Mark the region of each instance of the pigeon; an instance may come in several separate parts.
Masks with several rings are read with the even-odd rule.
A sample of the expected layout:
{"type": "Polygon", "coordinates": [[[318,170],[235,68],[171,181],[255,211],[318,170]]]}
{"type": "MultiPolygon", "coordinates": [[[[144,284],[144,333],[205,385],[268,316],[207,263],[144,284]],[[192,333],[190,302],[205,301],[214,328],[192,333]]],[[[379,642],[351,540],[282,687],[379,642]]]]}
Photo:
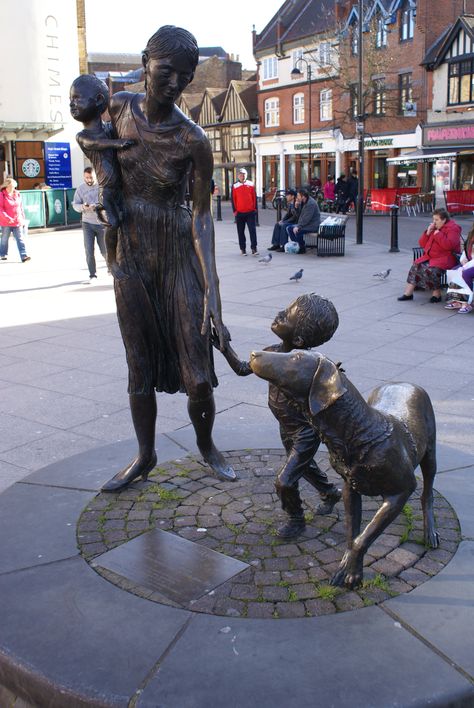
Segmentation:
{"type": "Polygon", "coordinates": [[[391,271],[390,267],[389,269],[378,272],[374,274],[373,273],[373,277],[377,277],[381,280],[385,280],[389,275],[391,271]]]}
{"type": "Polygon", "coordinates": [[[270,253],[266,255],[258,260],[259,263],[264,263],[262,264],[268,265],[272,259],[272,254],[270,253]]]}
{"type": "Polygon", "coordinates": [[[303,272],[304,269],[301,269],[295,273],[295,274],[288,279],[293,280],[296,282],[300,280],[302,278],[303,272]]]}

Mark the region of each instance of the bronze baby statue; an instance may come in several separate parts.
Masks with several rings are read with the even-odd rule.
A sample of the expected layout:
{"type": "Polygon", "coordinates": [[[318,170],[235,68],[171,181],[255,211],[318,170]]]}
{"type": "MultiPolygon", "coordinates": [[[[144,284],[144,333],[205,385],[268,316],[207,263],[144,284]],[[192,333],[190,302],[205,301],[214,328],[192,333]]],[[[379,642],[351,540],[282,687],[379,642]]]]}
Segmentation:
{"type": "Polygon", "coordinates": [[[333,585],[355,588],[362,583],[364,554],[372,543],[398,515],[416,487],[415,468],[420,465],[423,477],[422,502],[425,544],[436,548],[439,544],[433,509],[433,483],[436,471],[436,430],[434,413],[428,394],[421,388],[411,383],[388,383],[373,389],[367,403],[338,366],[321,354],[299,351],[284,353],[264,352],[252,352],[250,363],[252,370],[288,395],[298,406],[328,448],[331,465],[344,479],[343,497],[347,538],[347,548],[339,567],[331,581],[333,585]],[[365,529],[360,533],[362,504],[361,495],[382,496],[383,503],[365,529]]]}

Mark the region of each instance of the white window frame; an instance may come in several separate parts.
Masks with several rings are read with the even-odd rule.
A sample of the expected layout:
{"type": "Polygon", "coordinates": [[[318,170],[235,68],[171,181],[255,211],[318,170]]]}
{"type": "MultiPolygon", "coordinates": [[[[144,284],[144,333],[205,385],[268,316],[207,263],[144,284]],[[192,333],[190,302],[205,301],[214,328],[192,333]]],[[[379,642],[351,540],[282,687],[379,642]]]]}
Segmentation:
{"type": "Polygon", "coordinates": [[[305,111],[304,100],[304,93],[298,93],[293,95],[293,124],[304,124],[304,115],[305,111]]]}
{"type": "Polygon", "coordinates": [[[300,68],[299,63],[301,64],[302,63],[298,61],[303,57],[304,51],[302,48],[297,49],[293,50],[292,55],[292,68],[300,68]]]}
{"type": "Polygon", "coordinates": [[[319,46],[319,63],[321,67],[331,66],[332,47],[330,42],[322,42],[319,46]]]}
{"type": "Polygon", "coordinates": [[[265,100],[264,105],[265,127],[275,127],[279,126],[279,97],[272,97],[265,100]]]}
{"type": "Polygon", "coordinates": [[[375,19],[376,27],[376,38],[375,42],[376,48],[383,48],[387,46],[387,29],[384,18],[381,14],[378,14],[375,19]]]}
{"type": "Polygon", "coordinates": [[[326,89],[320,91],[320,120],[325,121],[332,120],[333,115],[332,106],[332,89],[326,89]]]}
{"type": "Polygon", "coordinates": [[[274,57],[268,57],[263,59],[263,80],[266,80],[278,78],[278,61],[277,57],[273,56],[274,57]]]}

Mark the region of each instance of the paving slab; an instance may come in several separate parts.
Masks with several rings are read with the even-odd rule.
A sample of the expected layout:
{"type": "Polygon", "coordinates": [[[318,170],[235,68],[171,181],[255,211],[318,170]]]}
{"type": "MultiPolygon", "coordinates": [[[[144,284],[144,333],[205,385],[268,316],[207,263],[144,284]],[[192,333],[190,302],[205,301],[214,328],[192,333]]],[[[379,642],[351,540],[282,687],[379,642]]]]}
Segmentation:
{"type": "Polygon", "coordinates": [[[456,509],[460,522],[462,535],[466,539],[474,540],[474,467],[467,467],[463,469],[453,470],[445,474],[438,475],[436,479],[436,487],[456,509]]]}
{"type": "Polygon", "coordinates": [[[18,483],[0,494],[0,574],[6,573],[23,568],[40,565],[77,555],[76,530],[77,517],[90,497],[90,493],[73,490],[55,489],[18,483]]]}
{"type": "Polygon", "coordinates": [[[387,608],[404,623],[408,625],[433,647],[474,679],[474,541],[464,541],[460,546],[452,561],[437,575],[427,583],[422,585],[405,595],[392,599],[386,603],[387,608]]]}
{"type": "Polygon", "coordinates": [[[0,596],[11,600],[0,604],[0,683],[28,699],[34,707],[73,708],[85,706],[114,706],[125,708],[157,661],[187,622],[187,613],[141,599],[118,589],[98,576],[80,557],[0,576],[0,596]]]}
{"type": "Polygon", "coordinates": [[[137,702],[138,708],[155,708],[158,704],[172,708],[201,708],[205,706],[257,706],[264,708],[279,706],[297,706],[301,708],[385,708],[399,706],[447,706],[454,699],[467,706],[473,689],[468,681],[379,608],[372,607],[341,615],[277,622],[213,617],[202,615],[194,616],[177,644],[169,651],[154,677],[146,687],[137,702]]]}

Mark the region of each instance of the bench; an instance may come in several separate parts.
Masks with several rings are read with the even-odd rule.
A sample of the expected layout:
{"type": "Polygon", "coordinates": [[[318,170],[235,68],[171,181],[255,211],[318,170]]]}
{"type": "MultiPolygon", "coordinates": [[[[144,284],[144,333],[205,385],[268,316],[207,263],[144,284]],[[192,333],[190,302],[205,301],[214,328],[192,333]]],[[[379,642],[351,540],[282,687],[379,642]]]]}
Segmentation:
{"type": "MultiPolygon", "coordinates": [[[[422,256],[425,250],[421,247],[413,247],[413,262],[418,258],[422,256]]],[[[447,288],[448,284],[447,282],[446,271],[443,271],[443,273],[441,277],[441,288],[447,288]]]]}

